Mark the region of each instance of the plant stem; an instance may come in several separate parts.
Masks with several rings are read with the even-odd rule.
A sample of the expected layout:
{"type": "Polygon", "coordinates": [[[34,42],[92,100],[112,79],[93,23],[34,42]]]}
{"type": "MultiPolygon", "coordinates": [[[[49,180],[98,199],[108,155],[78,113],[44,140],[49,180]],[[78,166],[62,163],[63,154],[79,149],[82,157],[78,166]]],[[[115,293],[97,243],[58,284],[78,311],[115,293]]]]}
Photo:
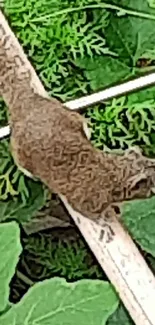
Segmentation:
{"type": "Polygon", "coordinates": [[[21,280],[26,284],[29,286],[35,285],[33,284],[35,283],[31,280],[29,278],[19,271],[17,271],[17,277],[21,280]]]}
{"type": "Polygon", "coordinates": [[[42,16],[38,18],[35,18],[29,21],[34,22],[36,22],[43,21],[50,18],[66,14],[80,11],[84,10],[93,9],[106,9],[119,11],[122,14],[126,14],[137,17],[147,19],[155,20],[155,15],[153,15],[143,12],[137,11],[131,10],[133,9],[128,9],[114,5],[109,4],[105,3],[102,3],[98,4],[94,4],[86,6],[77,7],[73,8],[68,8],[61,10],[57,12],[52,13],[48,15],[42,16]]]}

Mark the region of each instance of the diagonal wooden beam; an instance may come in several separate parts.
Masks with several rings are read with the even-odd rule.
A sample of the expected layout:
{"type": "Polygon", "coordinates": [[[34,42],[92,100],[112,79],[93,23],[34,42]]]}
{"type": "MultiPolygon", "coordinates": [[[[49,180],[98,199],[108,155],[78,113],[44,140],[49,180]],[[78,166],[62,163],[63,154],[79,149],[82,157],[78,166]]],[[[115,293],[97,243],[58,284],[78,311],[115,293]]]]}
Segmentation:
{"type": "MultiPolygon", "coordinates": [[[[155,294],[155,279],[148,266],[130,237],[115,217],[110,222],[106,222],[106,228],[101,227],[73,210],[64,197],[61,196],[61,199],[64,203],[66,207],[99,263],[109,278],[129,312],[136,325],[155,325],[155,314],[154,310],[155,294]]],[[[31,72],[33,88],[43,96],[48,96],[44,89],[32,66],[31,66],[15,36],[11,30],[2,12],[0,10],[0,38],[4,37],[7,45],[9,47],[11,56],[18,56],[22,65],[18,64],[17,69],[29,70],[31,72]]]]}

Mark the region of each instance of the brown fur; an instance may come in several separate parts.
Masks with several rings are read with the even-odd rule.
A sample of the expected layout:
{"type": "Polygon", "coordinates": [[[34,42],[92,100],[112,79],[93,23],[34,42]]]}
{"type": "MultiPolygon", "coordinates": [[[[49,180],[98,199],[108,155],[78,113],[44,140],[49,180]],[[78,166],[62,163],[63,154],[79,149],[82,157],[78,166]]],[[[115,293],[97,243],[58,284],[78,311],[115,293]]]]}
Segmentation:
{"type": "Polygon", "coordinates": [[[130,151],[122,156],[103,153],[93,147],[86,137],[83,128],[83,119],[78,113],[70,111],[66,108],[58,101],[53,98],[49,99],[34,93],[30,86],[30,74],[20,74],[17,65],[17,58],[9,56],[4,43],[0,41],[0,91],[9,107],[11,131],[11,147],[14,158],[17,165],[27,170],[35,177],[40,179],[53,191],[61,195],[65,196],[69,204],[77,211],[94,220],[100,218],[102,212],[113,203],[120,202],[134,198],[141,198],[150,196],[155,183],[155,162],[143,157],[140,152],[130,151]]]}

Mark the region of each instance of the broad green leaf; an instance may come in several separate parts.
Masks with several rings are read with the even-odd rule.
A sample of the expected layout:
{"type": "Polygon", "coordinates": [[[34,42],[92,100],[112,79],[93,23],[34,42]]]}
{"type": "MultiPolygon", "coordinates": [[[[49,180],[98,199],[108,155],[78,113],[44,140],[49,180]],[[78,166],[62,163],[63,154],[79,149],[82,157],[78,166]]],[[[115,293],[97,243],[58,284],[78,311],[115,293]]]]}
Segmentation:
{"type": "Polygon", "coordinates": [[[131,68],[123,62],[118,59],[119,58],[115,58],[108,56],[98,56],[91,58],[90,58],[86,56],[84,59],[78,59],[76,62],[77,66],[84,69],[84,73],[87,78],[89,81],[89,85],[91,86],[92,90],[99,90],[99,89],[110,85],[113,83],[119,82],[127,78],[131,75],[131,68]]]}
{"type": "Polygon", "coordinates": [[[15,198],[14,200],[12,199],[8,200],[4,202],[0,200],[0,222],[7,220],[14,219],[16,219],[20,222],[27,221],[32,217],[34,216],[37,211],[41,208],[42,208],[45,203],[46,199],[45,192],[41,183],[28,181],[30,194],[26,202],[22,202],[21,200],[15,198]]]}
{"type": "MultiPolygon", "coordinates": [[[[120,59],[127,63],[130,66],[135,66],[137,60],[144,52],[155,48],[155,35],[154,31],[155,27],[155,20],[149,19],[140,18],[135,16],[130,15],[120,16],[122,17],[117,16],[112,13],[110,17],[109,24],[105,32],[107,40],[107,43],[112,51],[116,52],[119,55],[120,59]]],[[[131,8],[135,13],[142,12],[146,12],[152,14],[152,9],[150,9],[146,1],[147,0],[136,1],[130,0],[132,1],[127,1],[123,0],[125,1],[121,1],[121,6],[127,8],[131,8]]],[[[115,3],[120,5],[120,1],[113,1],[115,3]]],[[[155,15],[155,9],[154,12],[155,15]]]]}
{"type": "Polygon", "coordinates": [[[116,309],[118,305],[118,299],[111,285],[107,282],[96,280],[83,280],[72,283],[67,283],[64,279],[58,278],[54,278],[39,283],[30,288],[28,292],[19,303],[15,305],[0,319],[0,323],[4,325],[15,325],[24,324],[34,325],[32,324],[41,325],[74,325],[78,324],[83,325],[104,325],[109,317],[116,309]]]}
{"type": "Polygon", "coordinates": [[[148,103],[147,101],[150,100],[152,104],[152,100],[154,103],[155,93],[155,88],[154,86],[152,87],[148,87],[145,89],[138,91],[136,91],[128,95],[128,102],[129,106],[131,104],[143,103],[144,105],[146,101],[146,105],[147,107],[148,103]]]}
{"type": "Polygon", "coordinates": [[[18,224],[14,222],[9,222],[11,223],[5,223],[0,225],[0,312],[1,312],[6,308],[8,304],[9,294],[10,289],[9,286],[11,279],[14,275],[16,266],[18,262],[19,256],[22,250],[20,242],[20,232],[18,224]]]}
{"type": "Polygon", "coordinates": [[[133,10],[134,14],[136,15],[137,12],[137,16],[140,12],[150,14],[155,14],[155,10],[150,9],[150,4],[153,4],[154,0],[136,0],[138,1],[132,0],[107,0],[108,4],[112,4],[116,5],[120,8],[127,10],[129,9],[133,10]]]}
{"type": "Polygon", "coordinates": [[[155,8],[155,0],[147,0],[148,3],[151,8],[155,8]]]}
{"type": "Polygon", "coordinates": [[[110,316],[108,320],[106,325],[134,325],[134,324],[132,320],[123,306],[124,305],[120,305],[117,309],[115,313],[112,314],[112,316],[110,316]]]}
{"type": "MultiPolygon", "coordinates": [[[[155,20],[149,19],[139,18],[138,14],[144,12],[151,15],[155,14],[155,10],[150,9],[146,1],[146,0],[137,1],[133,0],[127,0],[121,1],[121,7],[120,5],[120,1],[117,0],[109,2],[123,8],[133,10],[134,15],[127,14],[122,16],[116,15],[115,10],[109,15],[109,23],[105,30],[106,43],[112,52],[114,52],[116,56],[110,57],[102,55],[91,58],[87,56],[76,61],[76,65],[84,69],[84,73],[89,81],[89,84],[93,90],[97,90],[106,86],[112,85],[113,83],[120,82],[127,78],[142,74],[145,70],[136,66],[138,59],[147,53],[147,59],[149,55],[149,51],[155,50],[155,20]]],[[[150,91],[147,94],[147,99],[154,97],[154,92],[150,91]]],[[[153,65],[152,67],[149,67],[150,71],[154,69],[153,65]]],[[[150,56],[153,55],[150,51],[150,56]]]]}
{"type": "MultiPolygon", "coordinates": [[[[137,75],[137,77],[143,73],[140,73],[140,69],[133,72],[131,67],[124,61],[119,58],[115,57],[106,56],[95,56],[92,58],[85,56],[85,58],[76,60],[76,65],[83,69],[84,74],[89,81],[89,85],[93,91],[97,91],[104,88],[124,81],[127,79],[134,79],[137,75]]],[[[134,103],[143,102],[147,100],[155,98],[155,88],[150,86],[145,89],[140,90],[132,93],[128,95],[128,99],[129,103],[134,103]]]]}
{"type": "Polygon", "coordinates": [[[142,200],[134,200],[129,202],[125,202],[123,205],[122,210],[122,220],[132,236],[133,239],[137,241],[137,242],[142,248],[142,249],[151,254],[155,257],[155,197],[153,197],[148,199],[142,200]]]}

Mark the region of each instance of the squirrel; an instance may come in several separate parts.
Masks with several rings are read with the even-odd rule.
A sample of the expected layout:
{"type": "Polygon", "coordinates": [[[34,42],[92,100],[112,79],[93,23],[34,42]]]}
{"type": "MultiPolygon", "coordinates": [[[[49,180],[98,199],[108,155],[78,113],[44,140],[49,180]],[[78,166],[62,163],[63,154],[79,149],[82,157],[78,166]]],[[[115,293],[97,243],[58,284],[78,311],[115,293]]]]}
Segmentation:
{"type": "Polygon", "coordinates": [[[77,112],[71,111],[55,98],[47,98],[42,96],[35,92],[31,85],[31,72],[22,70],[22,59],[17,55],[11,55],[11,48],[8,47],[5,37],[0,39],[0,94],[8,106],[9,114],[9,121],[11,129],[10,147],[15,163],[27,176],[39,179],[52,191],[65,198],[72,208],[84,216],[96,221],[100,220],[102,214],[109,207],[127,200],[150,197],[155,191],[155,160],[144,157],[139,149],[131,148],[127,150],[121,155],[103,152],[94,147],[90,141],[90,135],[86,120],[77,112]]]}

